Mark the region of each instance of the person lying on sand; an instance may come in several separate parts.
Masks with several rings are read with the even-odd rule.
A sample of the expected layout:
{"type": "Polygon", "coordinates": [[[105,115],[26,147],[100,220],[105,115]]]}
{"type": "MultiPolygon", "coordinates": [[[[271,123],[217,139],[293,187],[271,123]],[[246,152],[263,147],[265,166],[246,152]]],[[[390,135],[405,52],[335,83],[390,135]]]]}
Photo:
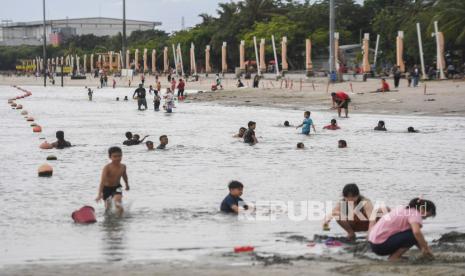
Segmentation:
{"type": "Polygon", "coordinates": [[[424,257],[432,258],[433,254],[431,249],[428,245],[421,230],[423,224],[423,220],[429,217],[434,217],[436,214],[436,207],[432,201],[415,198],[409,202],[408,206],[403,206],[392,210],[381,218],[372,228],[368,235],[368,240],[372,250],[376,254],[382,256],[389,256],[389,261],[395,261],[400,259],[409,249],[415,245],[420,249],[424,257]]]}
{"type": "Polygon", "coordinates": [[[368,231],[375,225],[376,221],[372,218],[373,206],[370,200],[361,195],[360,194],[358,186],[353,183],[344,186],[342,193],[343,197],[339,203],[325,219],[323,225],[324,229],[328,230],[330,221],[335,218],[337,223],[347,232],[347,238],[354,241],[356,237],[355,233],[368,231]]]}

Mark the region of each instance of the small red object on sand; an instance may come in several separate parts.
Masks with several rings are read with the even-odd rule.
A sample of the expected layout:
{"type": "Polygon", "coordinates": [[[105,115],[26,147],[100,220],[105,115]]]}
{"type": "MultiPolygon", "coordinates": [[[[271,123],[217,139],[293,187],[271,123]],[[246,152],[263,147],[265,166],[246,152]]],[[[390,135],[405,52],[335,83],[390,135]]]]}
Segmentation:
{"type": "Polygon", "coordinates": [[[306,245],[309,247],[313,247],[316,246],[316,243],[314,242],[310,242],[306,245]]]}
{"type": "Polygon", "coordinates": [[[252,252],[254,251],[254,247],[252,246],[236,246],[238,247],[234,247],[234,251],[235,253],[252,252]]]}
{"type": "Polygon", "coordinates": [[[78,210],[74,211],[71,216],[73,219],[75,223],[79,223],[84,224],[94,223],[97,221],[96,218],[94,208],[90,206],[84,206],[78,210]]]}

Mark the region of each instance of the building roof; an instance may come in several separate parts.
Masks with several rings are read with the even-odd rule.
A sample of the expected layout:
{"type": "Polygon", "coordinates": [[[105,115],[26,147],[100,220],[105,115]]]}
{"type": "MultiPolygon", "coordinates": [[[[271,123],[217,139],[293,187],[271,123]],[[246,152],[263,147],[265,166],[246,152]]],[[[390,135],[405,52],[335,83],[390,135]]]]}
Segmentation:
{"type": "MultiPolygon", "coordinates": [[[[122,19],[118,18],[96,17],[91,17],[87,18],[83,18],[63,19],[58,19],[46,20],[46,25],[58,25],[89,24],[122,24],[122,19]]],[[[13,22],[6,24],[4,24],[0,27],[6,28],[23,27],[43,25],[43,21],[31,21],[29,22],[13,22]]],[[[138,25],[153,26],[153,27],[161,25],[161,22],[144,21],[138,20],[134,20],[126,19],[126,25],[138,25]]]]}

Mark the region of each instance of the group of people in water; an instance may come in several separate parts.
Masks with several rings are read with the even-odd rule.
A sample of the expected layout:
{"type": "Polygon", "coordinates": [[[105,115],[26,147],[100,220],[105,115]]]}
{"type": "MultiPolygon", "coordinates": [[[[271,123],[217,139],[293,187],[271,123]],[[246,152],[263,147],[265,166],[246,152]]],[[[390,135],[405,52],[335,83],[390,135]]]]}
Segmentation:
{"type": "MultiPolygon", "coordinates": [[[[393,209],[387,207],[383,210],[374,210],[371,201],[360,194],[358,186],[354,184],[348,184],[343,188],[341,201],[325,219],[323,223],[323,229],[329,231],[329,224],[332,219],[336,219],[337,223],[347,232],[347,240],[354,241],[356,232],[368,232],[368,241],[374,253],[383,256],[389,256],[389,260],[399,260],[405,252],[415,245],[420,249],[424,256],[432,258],[432,252],[425,239],[421,230],[423,220],[436,215],[436,208],[433,202],[419,198],[414,198],[405,206],[393,209]],[[348,214],[354,214],[354,210],[356,215],[349,218],[348,214]],[[354,208],[361,205],[360,209],[354,208]]],[[[241,209],[246,210],[252,209],[245,203],[241,197],[243,193],[243,184],[238,181],[231,181],[228,186],[229,192],[220,205],[220,210],[225,213],[233,213],[238,214],[241,209]]],[[[248,128],[242,127],[234,137],[243,139],[244,144],[254,145],[258,143],[255,132],[257,122],[249,121],[248,128]]],[[[334,107],[338,109],[338,115],[341,116],[341,110],[345,108],[345,117],[348,117],[348,108],[351,98],[344,92],[331,93],[334,107]]],[[[295,127],[301,129],[301,133],[308,136],[312,128],[315,134],[316,130],[310,111],[305,111],[303,122],[295,127]]],[[[336,130],[340,129],[335,118],[330,123],[322,128],[328,130],[336,130]]],[[[373,131],[387,131],[384,121],[380,121],[373,131]]],[[[348,143],[344,140],[338,140],[338,148],[346,148],[348,143]]],[[[412,133],[419,132],[412,127],[408,127],[407,132],[412,133]]],[[[297,143],[297,149],[305,148],[304,143],[297,143]]],[[[291,127],[289,121],[284,121],[284,127],[291,127]]]]}
{"type": "MultiPolygon", "coordinates": [[[[134,99],[137,99],[138,103],[138,110],[148,110],[146,96],[147,92],[142,83],[140,83],[138,88],[134,91],[133,96],[134,99]],[[141,109],[143,105],[144,109],[141,109]]],[[[164,95],[165,103],[163,107],[167,113],[172,113],[174,106],[175,108],[175,103],[174,88],[169,88],[169,86],[166,90],[166,94],[164,95]]],[[[161,86],[159,81],[155,90],[151,84],[149,88],[149,93],[153,95],[153,99],[154,111],[159,111],[162,97],[161,93],[161,86]]],[[[184,90],[185,84],[181,78],[178,85],[178,94],[177,99],[181,101],[184,100],[184,90]]]]}
{"type": "MultiPolygon", "coordinates": [[[[341,201],[323,221],[323,230],[329,230],[329,223],[334,219],[347,233],[347,241],[355,240],[357,232],[368,232],[368,241],[374,253],[384,256],[389,256],[389,260],[397,260],[415,244],[425,256],[432,256],[432,252],[425,239],[421,230],[423,220],[436,215],[436,208],[433,202],[419,198],[414,198],[405,206],[391,209],[386,207],[382,210],[375,210],[370,200],[360,194],[357,184],[348,184],[343,187],[341,201]],[[349,217],[350,213],[356,216],[349,217]]],[[[123,214],[122,199],[123,188],[121,184],[121,177],[125,183],[125,189],[129,190],[128,178],[125,166],[122,162],[122,149],[118,147],[111,147],[108,151],[110,162],[103,169],[96,201],[104,200],[106,209],[110,208],[112,199],[119,214],[123,214]]],[[[243,210],[252,211],[253,207],[245,203],[242,197],[244,186],[240,181],[231,181],[228,186],[229,192],[220,205],[220,210],[225,213],[237,214],[243,210]]],[[[337,109],[339,118],[343,109],[345,110],[345,117],[348,118],[350,98],[345,92],[340,91],[331,93],[333,108],[337,109]]],[[[245,144],[254,145],[258,143],[255,131],[257,124],[253,121],[249,121],[247,127],[241,127],[235,137],[242,139],[245,144]]],[[[301,129],[301,134],[309,135],[312,129],[316,134],[316,128],[309,111],[305,111],[303,121],[294,128],[301,129]]],[[[149,136],[147,135],[142,138],[137,134],[126,132],[126,139],[122,144],[128,146],[141,145],[149,136]]],[[[133,97],[137,96],[139,110],[143,107],[147,110],[146,93],[145,89],[141,83],[134,93],[133,97]]],[[[54,143],[58,149],[72,145],[64,139],[64,133],[59,131],[57,135],[58,141],[54,143]]],[[[158,111],[161,86],[155,89],[151,86],[149,92],[154,94],[154,109],[158,111]]],[[[165,149],[168,143],[167,135],[162,135],[158,138],[160,142],[156,149],[165,149]]],[[[322,128],[326,130],[336,130],[340,129],[336,119],[332,119],[330,123],[322,128]]],[[[387,131],[384,121],[379,121],[374,131],[387,131]]],[[[145,145],[149,151],[155,150],[153,141],[146,141],[145,145]]],[[[344,140],[338,140],[338,148],[346,148],[348,143],[344,140]]],[[[297,149],[305,148],[304,143],[297,143],[297,149]]],[[[407,132],[418,132],[413,127],[409,127],[407,132]]],[[[284,121],[284,127],[291,127],[290,122],[284,121]]],[[[173,95],[171,88],[167,88],[167,95],[173,95]]],[[[182,99],[183,95],[182,89],[177,95],[182,99]]],[[[217,82],[217,86],[221,85],[221,81],[217,82]]]]}

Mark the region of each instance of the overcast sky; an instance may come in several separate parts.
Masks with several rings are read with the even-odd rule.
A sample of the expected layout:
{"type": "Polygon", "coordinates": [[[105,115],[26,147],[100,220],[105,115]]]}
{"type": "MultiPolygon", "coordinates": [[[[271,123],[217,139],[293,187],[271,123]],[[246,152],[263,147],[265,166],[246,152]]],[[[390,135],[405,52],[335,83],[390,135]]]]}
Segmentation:
{"type": "MultiPolygon", "coordinates": [[[[182,16],[185,18],[185,26],[190,27],[200,22],[199,14],[204,13],[216,15],[216,10],[219,2],[229,2],[232,0],[126,0],[127,13],[126,14],[127,19],[135,19],[162,22],[162,24],[159,28],[169,32],[181,29],[182,16]]],[[[122,0],[46,0],[46,13],[47,19],[58,19],[86,17],[99,17],[97,16],[120,18],[122,17],[122,0]]],[[[0,0],[0,20],[29,21],[42,20],[42,0],[0,0]]]]}
{"type": "MultiPolygon", "coordinates": [[[[202,13],[215,14],[219,2],[229,2],[229,0],[126,0],[126,18],[162,22],[160,28],[169,32],[181,29],[183,15],[185,19],[185,26],[189,27],[201,22],[201,19],[197,16],[202,13]]],[[[47,19],[57,19],[87,17],[111,17],[122,18],[122,0],[46,0],[46,13],[47,19]]],[[[29,21],[42,20],[42,0],[0,0],[0,20],[29,21]]]]}

